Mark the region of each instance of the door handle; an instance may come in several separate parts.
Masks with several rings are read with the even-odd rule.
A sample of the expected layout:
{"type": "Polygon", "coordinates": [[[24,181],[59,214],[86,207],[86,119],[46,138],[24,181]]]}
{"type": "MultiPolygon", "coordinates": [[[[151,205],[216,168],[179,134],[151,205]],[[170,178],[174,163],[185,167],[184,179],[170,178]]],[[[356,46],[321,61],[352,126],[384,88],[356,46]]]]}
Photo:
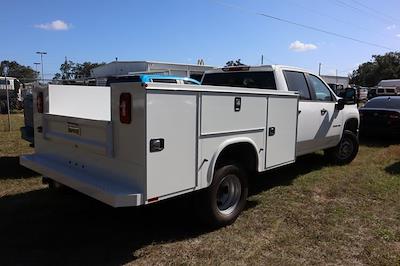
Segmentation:
{"type": "Polygon", "coordinates": [[[328,112],[327,111],[326,109],[322,109],[321,111],[321,115],[323,115],[328,112]]]}
{"type": "Polygon", "coordinates": [[[268,132],[268,136],[274,136],[276,132],[276,131],[275,127],[270,127],[268,132]]]}
{"type": "Polygon", "coordinates": [[[161,139],[151,139],[150,142],[150,152],[159,152],[163,150],[164,148],[164,142],[165,142],[163,138],[159,138],[161,139]]]}

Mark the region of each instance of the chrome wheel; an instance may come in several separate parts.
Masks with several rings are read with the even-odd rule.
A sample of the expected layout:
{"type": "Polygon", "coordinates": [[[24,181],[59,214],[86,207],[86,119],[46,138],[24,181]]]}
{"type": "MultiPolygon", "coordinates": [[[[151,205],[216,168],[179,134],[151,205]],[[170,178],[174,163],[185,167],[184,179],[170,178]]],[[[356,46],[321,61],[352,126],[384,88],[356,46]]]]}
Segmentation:
{"type": "Polygon", "coordinates": [[[222,180],[218,188],[217,195],[217,205],[218,209],[222,214],[227,215],[231,214],[236,208],[239,203],[241,196],[241,183],[239,179],[236,175],[226,175],[222,180]]]}

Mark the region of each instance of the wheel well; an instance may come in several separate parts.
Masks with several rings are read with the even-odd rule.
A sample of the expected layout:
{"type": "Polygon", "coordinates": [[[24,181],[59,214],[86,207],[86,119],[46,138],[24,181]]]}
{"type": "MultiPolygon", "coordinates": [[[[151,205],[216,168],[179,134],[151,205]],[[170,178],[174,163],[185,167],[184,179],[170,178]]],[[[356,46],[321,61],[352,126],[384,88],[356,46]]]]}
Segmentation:
{"type": "Polygon", "coordinates": [[[252,173],[257,171],[258,167],[258,161],[257,152],[253,145],[249,143],[246,143],[241,143],[232,144],[224,148],[222,152],[219,155],[217,160],[215,164],[215,170],[222,166],[234,162],[238,163],[243,166],[248,173],[252,173]]]}
{"type": "Polygon", "coordinates": [[[356,118],[352,118],[348,120],[347,120],[344,127],[344,130],[349,130],[353,132],[353,133],[357,135],[358,133],[358,120],[356,118]]]}

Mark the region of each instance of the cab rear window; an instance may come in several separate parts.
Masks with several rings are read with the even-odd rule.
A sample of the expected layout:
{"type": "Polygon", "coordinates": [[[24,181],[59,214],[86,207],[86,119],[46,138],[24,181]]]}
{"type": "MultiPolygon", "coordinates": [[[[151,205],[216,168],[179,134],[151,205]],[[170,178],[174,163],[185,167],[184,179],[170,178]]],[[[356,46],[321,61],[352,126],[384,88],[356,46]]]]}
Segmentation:
{"type": "Polygon", "coordinates": [[[236,87],[243,87],[252,88],[269,89],[276,90],[276,85],[274,75],[272,71],[262,71],[258,72],[233,72],[225,73],[227,72],[205,74],[201,85],[225,86],[236,87]]]}

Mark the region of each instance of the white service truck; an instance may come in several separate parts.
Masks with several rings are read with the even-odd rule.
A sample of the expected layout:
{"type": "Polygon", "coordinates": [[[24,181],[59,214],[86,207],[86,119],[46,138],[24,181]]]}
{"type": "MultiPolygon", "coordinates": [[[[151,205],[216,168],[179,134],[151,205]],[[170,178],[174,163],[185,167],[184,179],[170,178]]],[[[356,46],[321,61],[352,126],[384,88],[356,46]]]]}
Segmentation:
{"type": "Polygon", "coordinates": [[[202,83],[214,83],[204,86],[180,84],[146,83],[126,80],[121,83],[112,83],[110,87],[93,87],[58,85],[37,88],[34,93],[35,154],[20,156],[21,164],[42,174],[53,182],[65,185],[115,207],[144,205],[179,195],[199,190],[196,211],[202,211],[202,217],[218,227],[232,223],[245,207],[248,190],[247,179],[257,172],[261,172],[295,162],[296,156],[325,148],[336,163],[348,163],[357,155],[358,110],[354,105],[345,105],[344,100],[337,97],[319,77],[302,70],[277,66],[252,67],[233,67],[213,71],[204,75],[202,83]]]}

